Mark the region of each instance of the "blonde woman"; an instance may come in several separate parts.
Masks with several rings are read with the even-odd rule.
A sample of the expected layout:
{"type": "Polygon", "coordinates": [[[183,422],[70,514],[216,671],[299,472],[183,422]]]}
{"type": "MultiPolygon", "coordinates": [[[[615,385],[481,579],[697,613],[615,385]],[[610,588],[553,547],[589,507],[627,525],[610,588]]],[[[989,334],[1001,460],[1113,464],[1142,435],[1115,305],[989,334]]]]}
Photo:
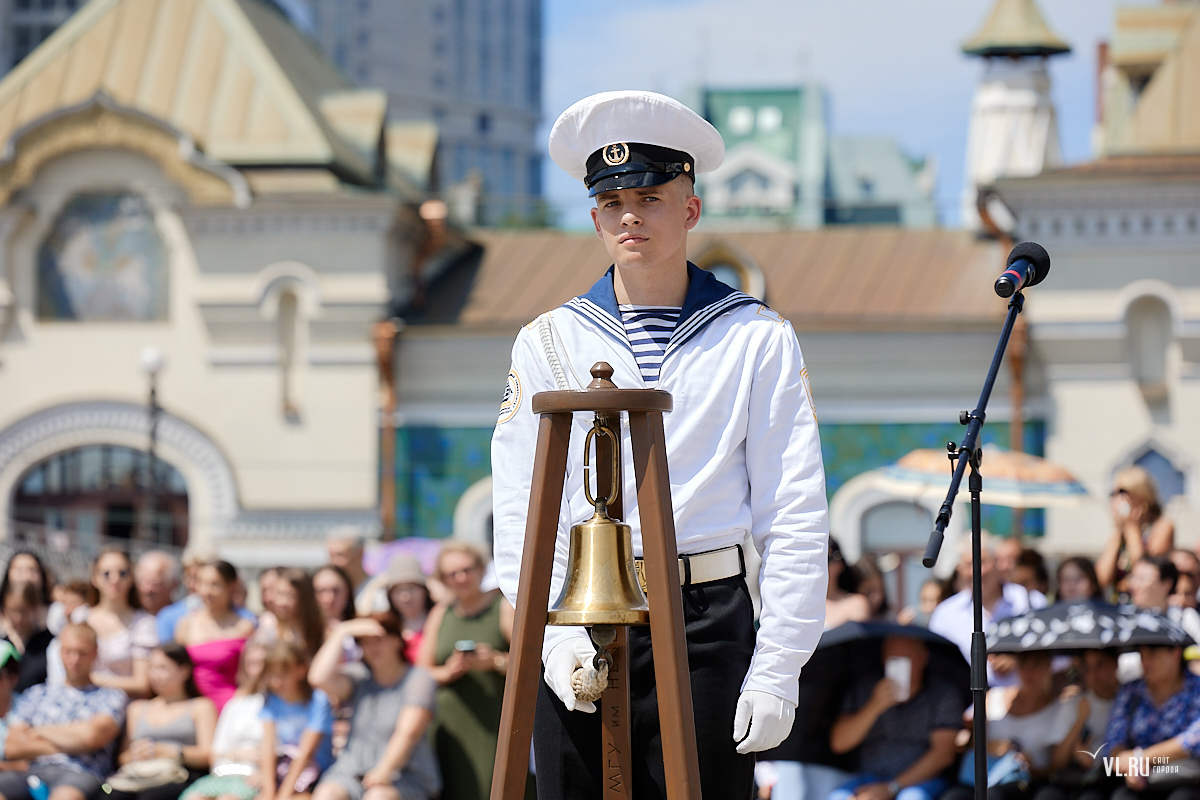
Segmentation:
{"type": "MultiPolygon", "coordinates": [[[[132,573],[132,565],[127,555],[119,550],[106,550],[94,561],[91,572],[94,600],[86,615],[86,624],[96,632],[98,639],[98,654],[92,672],[92,682],[99,686],[121,690],[134,699],[150,697],[149,656],[158,643],[155,619],[141,608],[132,573]]],[[[49,647],[47,663],[50,682],[62,683],[65,673],[57,640],[49,647]]]]}
{"type": "Polygon", "coordinates": [[[444,780],[443,800],[487,800],[495,756],[514,611],[498,590],[484,591],[482,585],[486,563],[481,551],[468,543],[448,542],[439,555],[435,575],[454,597],[449,603],[436,606],[427,617],[417,664],[430,672],[439,684],[432,738],[444,780]]]}
{"type": "Polygon", "coordinates": [[[1119,593],[1127,592],[1126,578],[1135,563],[1145,556],[1167,556],[1174,547],[1174,526],[1172,521],[1163,515],[1156,487],[1152,478],[1144,468],[1133,466],[1119,471],[1114,478],[1114,487],[1110,496],[1110,506],[1114,522],[1114,530],[1095,565],[1097,577],[1101,586],[1119,593]]]}

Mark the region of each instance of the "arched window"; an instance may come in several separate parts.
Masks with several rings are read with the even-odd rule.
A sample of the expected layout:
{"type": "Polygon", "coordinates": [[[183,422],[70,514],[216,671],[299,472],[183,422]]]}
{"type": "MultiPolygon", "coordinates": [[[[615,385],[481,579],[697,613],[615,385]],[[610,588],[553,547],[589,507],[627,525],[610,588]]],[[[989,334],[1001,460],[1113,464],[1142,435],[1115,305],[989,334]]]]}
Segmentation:
{"type": "Polygon", "coordinates": [[[142,196],[126,193],[78,194],[63,207],[39,251],[37,309],[38,319],[50,321],[149,321],[166,320],[168,312],[168,260],[167,249],[157,229],[151,209],[142,196]]]}
{"type": "Polygon", "coordinates": [[[160,459],[156,459],[153,476],[149,471],[147,453],[117,445],[88,445],[56,453],[31,467],[17,482],[12,510],[16,529],[38,539],[51,532],[64,532],[70,535],[74,545],[84,549],[96,546],[102,537],[113,539],[130,539],[182,547],[187,544],[188,500],[186,481],[175,468],[160,459]]]}
{"type": "Polygon", "coordinates": [[[1151,447],[1133,461],[1134,465],[1144,468],[1154,480],[1158,490],[1160,504],[1165,506],[1173,497],[1185,494],[1185,474],[1175,466],[1171,459],[1154,448],[1151,447]]]}
{"type": "Polygon", "coordinates": [[[277,328],[282,401],[282,408],[285,418],[292,420],[299,419],[299,410],[295,382],[297,358],[299,314],[299,304],[296,292],[289,290],[284,290],[279,297],[278,306],[277,328]]]}
{"type": "Polygon", "coordinates": [[[1128,355],[1133,375],[1147,403],[1156,404],[1166,402],[1168,393],[1167,372],[1167,352],[1172,340],[1171,317],[1169,309],[1160,298],[1153,296],[1144,296],[1132,301],[1127,310],[1128,355]]]}

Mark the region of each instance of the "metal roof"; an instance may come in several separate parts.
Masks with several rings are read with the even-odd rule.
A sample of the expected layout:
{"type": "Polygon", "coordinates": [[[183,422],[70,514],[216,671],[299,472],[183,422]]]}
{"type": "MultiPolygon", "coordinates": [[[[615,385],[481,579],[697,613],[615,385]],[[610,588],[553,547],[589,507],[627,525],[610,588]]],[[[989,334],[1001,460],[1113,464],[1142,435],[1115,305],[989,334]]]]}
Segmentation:
{"type": "Polygon", "coordinates": [[[985,56],[1044,56],[1070,52],[1070,44],[1050,30],[1034,0],[997,0],[983,26],[976,34],[962,44],[962,49],[967,54],[985,56]]]}
{"type": "MultiPolygon", "coordinates": [[[[992,286],[1005,261],[999,245],[962,230],[850,226],[810,231],[734,232],[690,233],[687,253],[692,260],[700,260],[711,247],[738,254],[764,275],[766,302],[800,329],[833,330],[942,329],[948,327],[993,327],[1004,315],[1005,303],[995,296],[992,286]]],[[[471,238],[484,248],[484,255],[457,323],[468,327],[514,329],[588,289],[611,263],[600,241],[593,235],[548,231],[511,232],[478,230],[471,238]]]]}
{"type": "Polygon", "coordinates": [[[0,142],[7,141],[15,131],[56,110],[72,107],[103,93],[119,104],[164,121],[187,133],[209,157],[234,165],[325,165],[354,178],[371,181],[373,165],[336,131],[321,109],[322,99],[354,89],[330,62],[277,11],[260,0],[92,0],[0,81],[0,142]]]}

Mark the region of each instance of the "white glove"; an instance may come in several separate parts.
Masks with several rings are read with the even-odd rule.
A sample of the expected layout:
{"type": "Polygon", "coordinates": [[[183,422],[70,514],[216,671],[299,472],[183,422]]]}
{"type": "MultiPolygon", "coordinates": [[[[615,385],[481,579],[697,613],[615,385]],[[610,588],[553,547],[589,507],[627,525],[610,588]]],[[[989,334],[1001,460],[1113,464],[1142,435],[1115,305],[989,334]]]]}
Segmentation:
{"type": "Polygon", "coordinates": [[[780,745],[790,732],[794,721],[796,705],[790,701],[765,692],[748,690],[742,692],[738,700],[734,720],[733,740],[738,743],[736,750],[740,755],[767,750],[780,745]]]}
{"type": "Polygon", "coordinates": [[[567,710],[574,710],[593,714],[596,708],[594,703],[580,700],[576,697],[572,684],[572,675],[576,669],[594,670],[593,659],[597,650],[588,638],[573,636],[556,644],[546,657],[544,676],[547,685],[563,703],[567,710]]]}

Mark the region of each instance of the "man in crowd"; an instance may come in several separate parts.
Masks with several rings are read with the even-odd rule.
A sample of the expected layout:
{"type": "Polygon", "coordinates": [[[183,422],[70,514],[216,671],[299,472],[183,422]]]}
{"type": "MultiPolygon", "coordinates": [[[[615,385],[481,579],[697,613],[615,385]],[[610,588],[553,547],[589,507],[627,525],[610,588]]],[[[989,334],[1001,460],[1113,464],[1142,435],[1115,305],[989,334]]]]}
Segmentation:
{"type": "Polygon", "coordinates": [[[165,552],[156,549],[145,553],[139,558],[134,570],[135,583],[142,609],[153,616],[173,602],[173,597],[180,580],[180,564],[176,558],[165,552]]]}
{"type": "Polygon", "coordinates": [[[962,695],[960,690],[927,672],[928,650],[920,640],[904,637],[887,637],[882,644],[883,663],[893,658],[906,658],[910,667],[908,691],[886,676],[874,684],[862,683],[848,691],[842,711],[831,731],[831,749],[836,753],[846,753],[861,745],[860,763],[868,770],[829,795],[829,800],[934,800],[947,786],[940,774],[953,764],[956,757],[955,737],[962,724],[962,695]]]}
{"type": "MultiPolygon", "coordinates": [[[[1023,549],[1021,540],[1014,536],[997,539],[994,543],[994,552],[996,568],[1003,582],[1007,583],[1014,582],[1013,574],[1016,568],[1023,549]]],[[[970,588],[970,579],[969,574],[966,578],[966,582],[958,588],[970,588]]],[[[960,572],[958,577],[960,581],[964,578],[960,572]]]]}
{"type": "MultiPolygon", "coordinates": [[[[997,543],[986,532],[981,539],[981,571],[983,616],[984,630],[993,621],[1025,613],[1032,608],[1045,608],[1047,598],[1039,592],[1027,590],[1018,584],[1005,582],[999,567],[996,552],[997,543]]],[[[929,629],[957,644],[966,659],[970,660],[970,645],[973,628],[972,591],[972,569],[973,561],[970,539],[965,540],[957,570],[957,582],[965,588],[938,605],[930,617],[929,629]]],[[[1017,681],[1015,656],[1009,655],[989,655],[988,676],[990,686],[1011,685],[1017,681]]]]}
{"type": "Polygon", "coordinates": [[[363,566],[364,544],[362,537],[341,531],[334,531],[326,539],[327,554],[329,563],[342,569],[350,579],[355,595],[355,603],[358,614],[369,614],[373,612],[366,589],[370,579],[363,566]]]}
{"type": "Polygon", "coordinates": [[[160,643],[174,641],[175,626],[185,615],[203,604],[200,598],[195,592],[195,578],[200,566],[215,558],[215,554],[194,552],[186,555],[183,564],[183,583],[186,594],[183,598],[160,609],[156,615],[157,630],[160,643]]]}
{"type": "Polygon", "coordinates": [[[49,788],[49,800],[94,800],[100,796],[102,781],[113,771],[116,742],[124,720],[127,697],[122,691],[92,685],[90,676],[97,654],[97,636],[88,625],[71,623],[58,634],[66,676],[64,685],[38,684],[23,695],[12,712],[4,758],[30,761],[28,770],[0,773],[0,797],[4,800],[24,800],[31,797],[29,783],[39,783],[49,788]]]}
{"type": "Polygon", "coordinates": [[[1200,586],[1200,559],[1192,552],[1182,549],[1177,549],[1171,552],[1170,557],[1178,572],[1175,590],[1169,598],[1169,602],[1171,606],[1183,608],[1197,608],[1197,590],[1200,586]]]}

